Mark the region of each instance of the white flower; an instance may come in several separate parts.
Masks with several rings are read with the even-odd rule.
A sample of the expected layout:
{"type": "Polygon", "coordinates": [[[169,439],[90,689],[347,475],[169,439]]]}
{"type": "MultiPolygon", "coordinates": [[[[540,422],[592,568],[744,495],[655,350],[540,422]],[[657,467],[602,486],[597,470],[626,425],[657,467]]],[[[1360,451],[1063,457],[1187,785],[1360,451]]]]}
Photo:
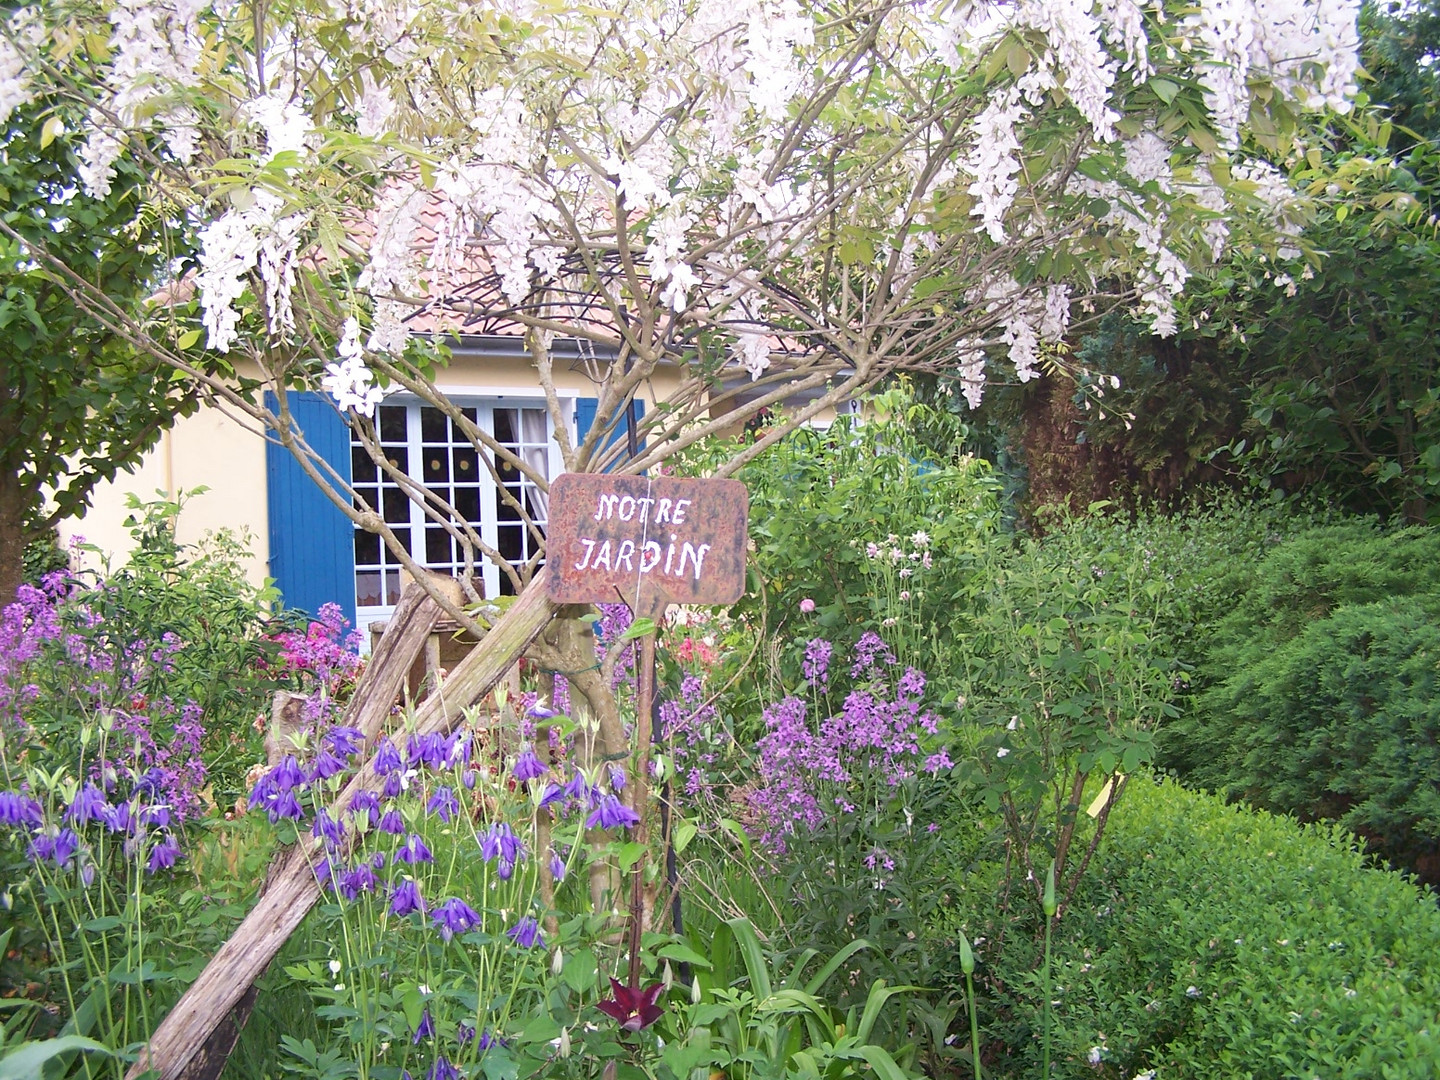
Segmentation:
{"type": "Polygon", "coordinates": [[[996,754],[997,758],[1002,758],[1002,759],[1010,754],[1010,749],[1006,747],[1001,747],[997,749],[996,754]]]}
{"type": "Polygon", "coordinates": [[[1191,985],[1186,988],[1185,994],[1188,998],[1197,999],[1202,996],[1202,992],[1194,985],[1191,985]]]}
{"type": "Polygon", "coordinates": [[[910,538],[911,542],[918,547],[926,547],[930,542],[930,538],[925,531],[921,530],[914,533],[910,538]]]}
{"type": "Polygon", "coordinates": [[[329,963],[329,968],[332,975],[338,975],[343,967],[341,960],[333,959],[329,963]]]}
{"type": "Polygon", "coordinates": [[[360,342],[358,321],[353,316],[345,321],[337,351],[341,358],[340,362],[331,362],[326,365],[326,374],[322,379],[322,388],[334,397],[340,410],[352,409],[364,416],[373,416],[374,407],[384,398],[384,392],[374,382],[374,375],[364,363],[360,342]]]}
{"type": "Polygon", "coordinates": [[[1103,1057],[1103,1049],[1099,1046],[1092,1046],[1087,1055],[1087,1062],[1092,1065],[1099,1065],[1103,1057]]]}

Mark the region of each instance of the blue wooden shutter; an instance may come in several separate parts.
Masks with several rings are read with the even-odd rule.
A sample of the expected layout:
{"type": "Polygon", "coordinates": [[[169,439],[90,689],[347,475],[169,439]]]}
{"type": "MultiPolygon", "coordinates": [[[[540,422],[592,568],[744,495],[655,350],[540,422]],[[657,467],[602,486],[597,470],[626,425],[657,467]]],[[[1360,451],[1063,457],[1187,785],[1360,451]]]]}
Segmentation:
{"type": "MultiPolygon", "coordinates": [[[[583,443],[595,421],[599,399],[583,397],[576,400],[575,416],[577,444],[583,443]]],[[[628,414],[622,422],[616,425],[602,450],[612,445],[618,440],[626,437],[628,426],[628,414]]],[[[635,401],[635,410],[637,427],[645,414],[645,401],[637,397],[635,401]]],[[[643,454],[646,444],[643,439],[637,445],[637,450],[643,454]]]]}
{"type": "MultiPolygon", "coordinates": [[[[327,601],[338,604],[353,627],[356,619],[353,524],[310,479],[287,449],[271,441],[267,446],[269,571],[282,595],[285,606],[314,614],[327,601]]],[[[309,445],[348,482],[351,476],[350,430],[327,397],[310,392],[287,391],[290,411],[309,445]]],[[[274,394],[266,394],[266,406],[274,411],[277,404],[274,394]]]]}

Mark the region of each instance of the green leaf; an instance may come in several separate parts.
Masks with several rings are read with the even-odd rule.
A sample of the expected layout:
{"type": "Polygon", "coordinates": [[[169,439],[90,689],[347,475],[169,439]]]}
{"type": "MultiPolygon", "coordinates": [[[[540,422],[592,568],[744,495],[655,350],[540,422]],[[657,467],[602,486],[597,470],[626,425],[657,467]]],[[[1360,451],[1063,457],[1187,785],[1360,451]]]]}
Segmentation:
{"type": "Polygon", "coordinates": [[[198,328],[193,328],[181,334],[177,340],[177,347],[181,350],[187,350],[191,348],[200,340],[201,332],[198,328]]]}
{"type": "Polygon", "coordinates": [[[688,820],[682,820],[675,826],[673,838],[674,848],[677,854],[683,853],[698,832],[698,827],[695,822],[688,820]]]}
{"type": "Polygon", "coordinates": [[[629,871],[645,855],[648,849],[646,845],[634,842],[628,842],[620,846],[617,855],[617,861],[622,871],[629,871]]]}
{"type": "Polygon", "coordinates": [[[669,959],[707,969],[712,966],[709,960],[687,945],[675,942],[671,942],[657,950],[656,955],[664,959],[669,959]]]}
{"type": "Polygon", "coordinates": [[[1149,87],[1164,104],[1170,104],[1178,93],[1180,88],[1178,84],[1168,79],[1153,76],[1148,83],[1149,87]]]}
{"type": "Polygon", "coordinates": [[[64,130],[63,120],[58,116],[52,116],[45,121],[42,128],[40,138],[40,146],[42,150],[48,148],[51,144],[64,130]]]}
{"type": "Polygon", "coordinates": [[[653,619],[646,617],[642,617],[634,620],[621,637],[622,641],[634,640],[645,635],[655,633],[657,628],[653,619]]]}
{"type": "Polygon", "coordinates": [[[61,1055],[82,1052],[113,1056],[113,1051],[92,1039],[75,1035],[67,1035],[32,1043],[24,1043],[0,1060],[0,1080],[40,1080],[42,1069],[51,1061],[61,1055]]]}

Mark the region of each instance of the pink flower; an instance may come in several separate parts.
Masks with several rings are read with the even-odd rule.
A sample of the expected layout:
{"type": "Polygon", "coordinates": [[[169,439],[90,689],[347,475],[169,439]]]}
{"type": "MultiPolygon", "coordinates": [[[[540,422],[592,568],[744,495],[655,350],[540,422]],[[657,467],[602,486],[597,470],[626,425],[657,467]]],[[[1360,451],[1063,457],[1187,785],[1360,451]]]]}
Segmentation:
{"type": "Polygon", "coordinates": [[[806,615],[815,612],[816,605],[813,599],[807,597],[801,600],[799,604],[799,610],[806,615]]]}

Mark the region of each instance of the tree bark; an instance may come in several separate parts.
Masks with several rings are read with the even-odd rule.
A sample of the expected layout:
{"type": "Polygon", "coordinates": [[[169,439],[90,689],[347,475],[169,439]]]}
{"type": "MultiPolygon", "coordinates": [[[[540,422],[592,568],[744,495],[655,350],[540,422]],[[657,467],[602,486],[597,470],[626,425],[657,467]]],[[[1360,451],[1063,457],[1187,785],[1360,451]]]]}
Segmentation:
{"type": "Polygon", "coordinates": [[[0,469],[0,609],[15,601],[19,586],[24,579],[23,559],[25,548],[24,517],[24,500],[18,475],[8,470],[0,469]]]}

